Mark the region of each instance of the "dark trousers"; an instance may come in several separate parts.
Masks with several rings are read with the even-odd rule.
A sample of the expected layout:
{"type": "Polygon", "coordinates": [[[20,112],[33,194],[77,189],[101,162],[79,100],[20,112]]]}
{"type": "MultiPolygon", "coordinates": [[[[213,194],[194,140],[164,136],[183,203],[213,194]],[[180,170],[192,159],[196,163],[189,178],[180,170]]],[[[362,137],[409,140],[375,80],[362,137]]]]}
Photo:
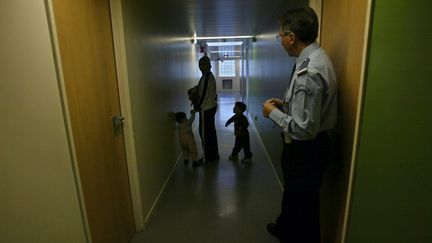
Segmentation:
{"type": "Polygon", "coordinates": [[[321,238],[320,229],[320,217],[319,188],[322,182],[325,170],[328,165],[330,146],[330,140],[327,134],[324,132],[319,134],[315,139],[306,141],[298,141],[294,140],[289,144],[284,144],[281,162],[285,185],[281,208],[281,213],[278,218],[276,223],[281,231],[281,242],[298,243],[320,243],[321,238]]]}
{"type": "Polygon", "coordinates": [[[250,142],[249,133],[247,133],[243,135],[236,135],[235,138],[235,145],[232,151],[231,155],[234,156],[235,156],[243,149],[245,157],[246,158],[251,158],[252,156],[252,154],[250,150],[250,142]]]}
{"type": "Polygon", "coordinates": [[[199,133],[201,138],[204,154],[204,158],[206,162],[211,162],[215,160],[219,159],[218,145],[217,136],[215,125],[215,115],[217,110],[217,106],[208,110],[202,111],[200,112],[199,129],[199,133]]]}

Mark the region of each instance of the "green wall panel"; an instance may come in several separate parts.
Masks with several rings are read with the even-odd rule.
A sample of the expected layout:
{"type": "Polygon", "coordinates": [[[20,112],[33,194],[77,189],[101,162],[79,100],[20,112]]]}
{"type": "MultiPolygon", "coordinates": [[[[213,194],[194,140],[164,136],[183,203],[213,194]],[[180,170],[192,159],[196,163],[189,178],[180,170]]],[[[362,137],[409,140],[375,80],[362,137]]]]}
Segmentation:
{"type": "Polygon", "coordinates": [[[432,3],[428,1],[400,1],[380,0],[373,3],[372,22],[363,106],[360,130],[360,140],[356,166],[351,208],[347,236],[347,243],[387,243],[411,242],[420,243],[432,242],[432,130],[432,51],[430,47],[432,43],[432,12],[432,3]]]}

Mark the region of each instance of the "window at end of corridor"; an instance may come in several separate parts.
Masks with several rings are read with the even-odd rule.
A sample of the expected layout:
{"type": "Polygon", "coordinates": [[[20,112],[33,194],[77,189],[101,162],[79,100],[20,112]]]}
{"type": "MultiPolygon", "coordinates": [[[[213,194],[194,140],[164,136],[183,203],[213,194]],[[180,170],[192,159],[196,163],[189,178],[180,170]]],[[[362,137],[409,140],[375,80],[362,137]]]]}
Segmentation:
{"type": "Polygon", "coordinates": [[[219,62],[219,77],[235,77],[236,65],[236,64],[235,60],[224,60],[223,62],[219,62]]]}

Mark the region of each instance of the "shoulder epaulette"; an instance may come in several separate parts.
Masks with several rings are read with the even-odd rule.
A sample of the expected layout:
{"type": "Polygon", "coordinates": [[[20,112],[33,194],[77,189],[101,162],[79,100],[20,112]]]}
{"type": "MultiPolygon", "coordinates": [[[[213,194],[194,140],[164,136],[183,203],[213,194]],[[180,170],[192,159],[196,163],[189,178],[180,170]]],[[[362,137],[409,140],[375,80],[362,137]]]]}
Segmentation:
{"type": "Polygon", "coordinates": [[[306,60],[305,58],[299,67],[297,73],[297,75],[300,75],[307,72],[308,68],[308,65],[310,61],[310,58],[306,58],[306,60]]]}

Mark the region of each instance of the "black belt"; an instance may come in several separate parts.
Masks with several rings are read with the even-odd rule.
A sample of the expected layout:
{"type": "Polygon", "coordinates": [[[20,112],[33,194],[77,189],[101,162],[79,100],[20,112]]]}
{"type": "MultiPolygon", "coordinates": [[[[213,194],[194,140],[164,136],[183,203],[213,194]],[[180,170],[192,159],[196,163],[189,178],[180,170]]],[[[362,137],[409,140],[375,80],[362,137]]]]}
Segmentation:
{"type": "Polygon", "coordinates": [[[328,136],[327,131],[322,131],[324,132],[319,132],[315,138],[314,139],[304,140],[298,140],[291,138],[291,142],[287,143],[285,143],[285,141],[284,137],[285,137],[283,132],[281,132],[281,136],[283,144],[294,144],[309,143],[316,140],[321,139],[323,137],[328,136]]]}

